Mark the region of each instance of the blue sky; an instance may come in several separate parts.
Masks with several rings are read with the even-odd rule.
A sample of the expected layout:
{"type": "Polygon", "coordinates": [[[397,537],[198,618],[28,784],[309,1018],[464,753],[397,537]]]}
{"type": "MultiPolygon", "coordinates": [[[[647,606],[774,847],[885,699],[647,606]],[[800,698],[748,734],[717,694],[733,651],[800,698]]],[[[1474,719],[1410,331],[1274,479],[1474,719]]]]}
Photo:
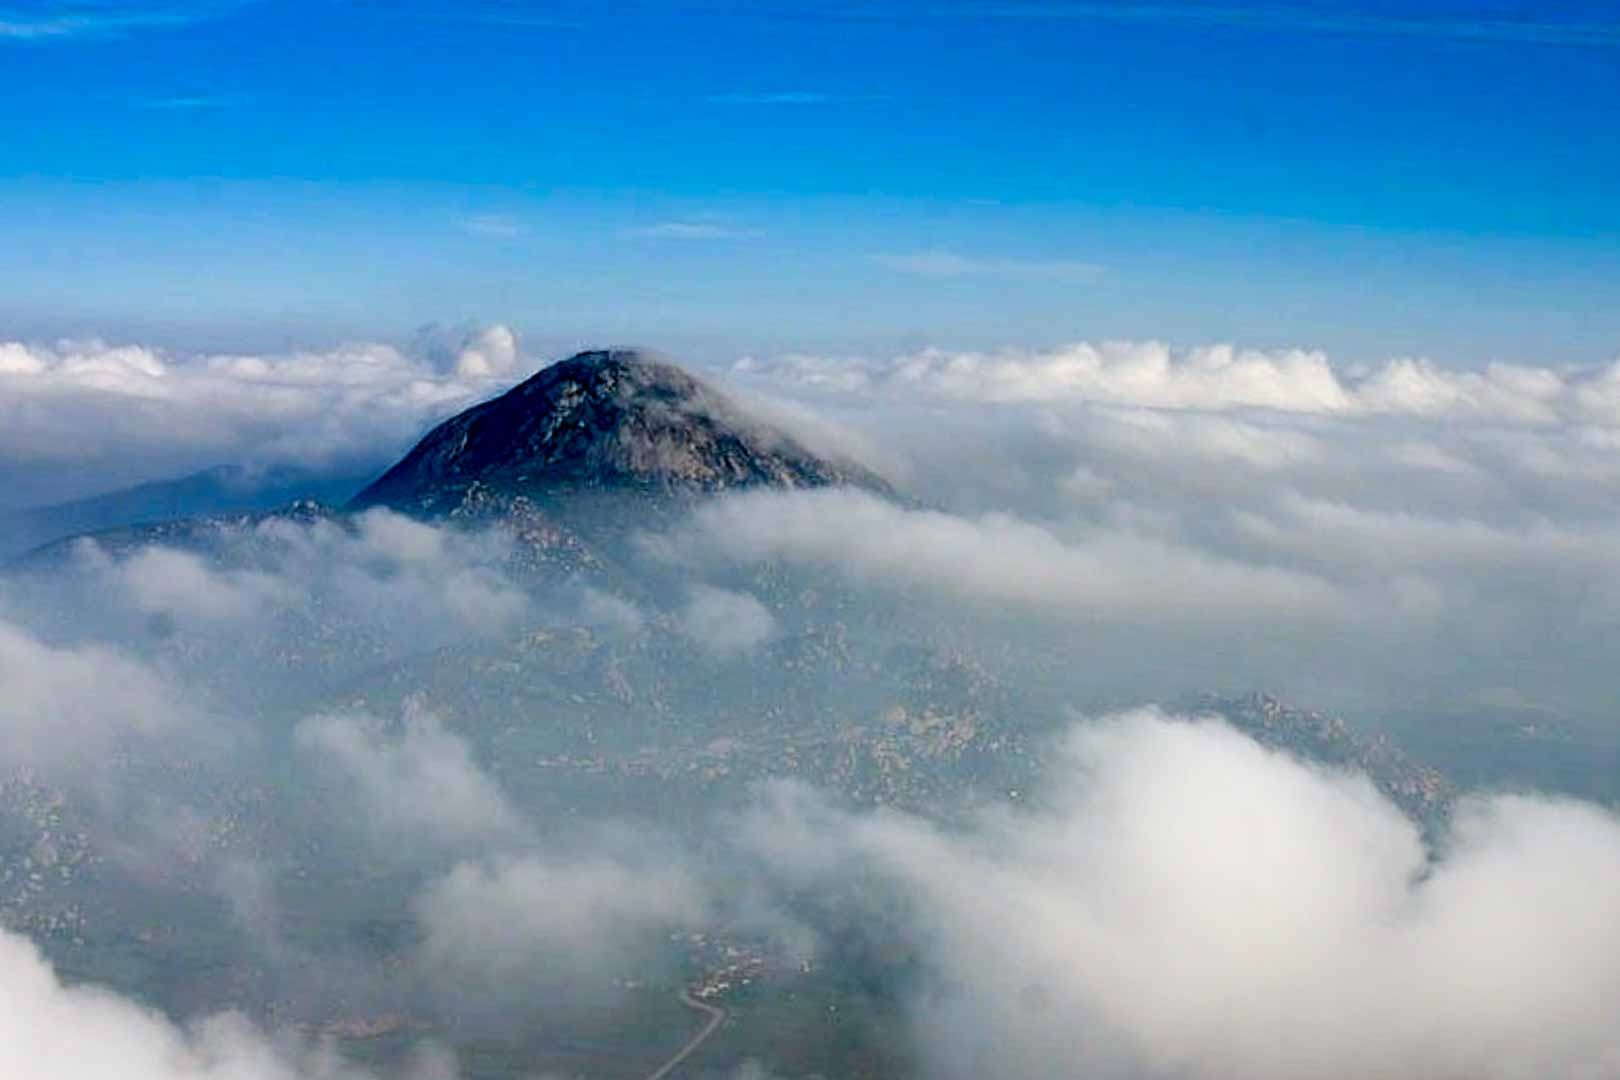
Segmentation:
{"type": "Polygon", "coordinates": [[[1350,362],[1417,353],[1454,365],[1499,360],[1590,365],[1620,356],[1620,13],[1611,4],[1128,3],[782,0],[595,3],[410,2],[0,3],[0,337],[93,333],[223,348],[401,334],[427,322],[508,321],[542,344],[626,339],[692,352],[971,346],[1117,337],[1319,346],[1350,362]]]}

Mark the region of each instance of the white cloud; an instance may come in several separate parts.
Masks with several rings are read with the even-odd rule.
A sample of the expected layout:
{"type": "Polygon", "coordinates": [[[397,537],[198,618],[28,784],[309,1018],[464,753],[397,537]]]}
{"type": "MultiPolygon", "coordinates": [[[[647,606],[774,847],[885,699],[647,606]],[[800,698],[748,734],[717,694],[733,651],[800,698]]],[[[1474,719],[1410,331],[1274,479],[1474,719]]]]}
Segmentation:
{"type": "Polygon", "coordinates": [[[1100,3],[1083,0],[1065,0],[1055,3],[931,8],[934,16],[1042,20],[1112,20],[1164,24],[1168,22],[1245,27],[1269,31],[1452,40],[1468,42],[1492,41],[1609,48],[1620,44],[1620,31],[1606,21],[1580,16],[1578,7],[1543,18],[1537,9],[1419,9],[1357,10],[1348,6],[1247,5],[1243,6],[1178,3],[1100,3]]]}
{"type": "MultiPolygon", "coordinates": [[[[1592,372],[1493,364],[1478,370],[1444,369],[1419,359],[1396,359],[1361,373],[1337,369],[1323,353],[1301,349],[1260,350],[1214,345],[1180,349],[1158,342],[1070,343],[1046,350],[1008,348],[990,353],[931,348],[885,360],[797,355],[747,360],[744,372],[852,392],[931,396],[982,403],[1087,403],[1184,410],[1267,409],[1318,415],[1377,414],[1460,419],[1528,426],[1576,423],[1620,423],[1620,364],[1592,372]]],[[[971,273],[975,263],[939,254],[907,264],[914,272],[971,273]]]]}
{"type": "Polygon", "coordinates": [[[145,29],[179,28],[227,13],[242,0],[216,0],[212,2],[179,1],[161,5],[115,1],[52,4],[44,10],[0,8],[0,40],[51,41],[98,35],[116,34],[145,29]]]}
{"type": "Polygon", "coordinates": [[[357,344],[327,351],[263,355],[181,355],[141,346],[116,346],[97,341],[63,341],[48,345],[0,342],[0,459],[8,463],[0,475],[33,478],[46,469],[87,487],[91,478],[104,487],[222,463],[324,463],[355,460],[369,462],[403,447],[432,421],[463,408],[508,382],[523,366],[516,340],[508,329],[498,326],[423,342],[423,356],[381,344],[357,344]]]}
{"type": "Polygon", "coordinates": [[[640,609],[628,600],[602,590],[587,586],[582,589],[578,613],[579,619],[584,625],[601,628],[615,634],[632,635],[640,633],[645,625],[645,617],[640,609]]]}
{"type": "Polygon", "coordinates": [[[860,491],[835,489],[797,492],[763,492],[738,495],[699,507],[689,524],[669,538],[665,553],[694,561],[716,556],[746,563],[779,559],[844,570],[864,581],[895,586],[924,586],[991,605],[1013,605],[1086,620],[1100,613],[1132,621],[1306,618],[1347,618],[1353,610],[1349,600],[1323,579],[1281,568],[1249,565],[1121,529],[1098,530],[1069,541],[1042,526],[999,513],[970,518],[936,511],[907,509],[860,491]]]}
{"type": "Polygon", "coordinates": [[[1088,281],[1103,274],[1103,267],[1096,263],[1069,259],[991,258],[969,256],[950,251],[936,249],[905,253],[875,254],[869,257],[875,264],[898,272],[933,278],[949,278],[983,276],[1021,278],[1037,278],[1068,281],[1088,281]]]}
{"type": "Polygon", "coordinates": [[[113,588],[124,591],[141,612],[200,623],[241,620],[263,613],[274,604],[287,602],[293,594],[290,586],[273,575],[253,570],[228,570],[212,567],[197,553],[162,547],[142,547],[121,561],[110,559],[93,540],[79,540],[76,549],[82,563],[108,577],[113,588]]]}
{"type": "Polygon", "coordinates": [[[504,572],[504,562],[510,551],[510,539],[498,531],[475,533],[427,525],[377,507],[357,516],[353,533],[323,523],[307,529],[277,522],[261,530],[287,543],[288,569],[308,581],[320,581],[309,560],[319,560],[338,579],[332,583],[344,610],[431,619],[436,611],[450,622],[446,630],[496,635],[510,631],[528,615],[531,603],[523,589],[504,572]]]}
{"type": "Polygon", "coordinates": [[[417,702],[407,702],[396,733],[376,718],[359,714],[325,714],[303,719],[295,731],[295,742],[307,755],[334,766],[351,784],[370,826],[376,831],[418,839],[428,837],[451,845],[522,837],[526,830],[497,783],[478,764],[467,741],[445,728],[440,718],[417,702]]]}
{"type": "Polygon", "coordinates": [[[776,621],[767,608],[751,595],[731,590],[702,585],[689,588],[686,603],[679,615],[680,630],[705,648],[720,656],[731,657],[751,652],[770,638],[776,631],[776,621]]]}
{"type": "Polygon", "coordinates": [[[1504,796],[1463,806],[1448,848],[1431,862],[1414,827],[1363,778],[1329,772],[1269,752],[1222,725],[1177,723],[1148,712],[1077,727],[1031,810],[988,814],[964,830],[950,830],[901,814],[852,815],[832,810],[801,788],[778,788],[745,829],[746,839],[792,881],[825,884],[866,868],[892,880],[929,978],[911,1002],[916,1040],[927,1074],[941,1077],[1176,1076],[1197,1080],[1465,1076],[1488,1080],[1620,1076],[1620,1040],[1611,1021],[1620,1001],[1620,820],[1593,807],[1504,796]]]}
{"type": "Polygon", "coordinates": [[[1355,388],[1358,404],[1367,410],[1424,415],[1478,417],[1519,424],[1550,424],[1558,420],[1572,389],[1566,377],[1550,370],[1493,364],[1479,371],[1446,371],[1419,360],[1402,359],[1383,365],[1355,388]]]}
{"type": "Polygon", "coordinates": [[[56,645],[46,643],[19,626],[0,619],[0,768],[34,770],[56,780],[107,765],[116,749],[132,740],[148,740],[183,731],[196,721],[194,712],[167,680],[149,666],[117,650],[97,644],[56,645]]]}
{"type": "Polygon", "coordinates": [[[594,987],[604,985],[667,929],[699,923],[712,903],[700,881],[676,863],[598,851],[573,857],[524,854],[464,862],[433,883],[416,901],[416,915],[424,930],[423,958],[429,969],[476,984],[502,988],[587,978],[594,987]]]}
{"type": "MultiPolygon", "coordinates": [[[[239,1014],[222,1014],[182,1028],[155,1011],[95,985],[66,985],[28,940],[7,931],[0,931],[0,1075],[31,1080],[367,1080],[375,1074],[346,1062],[330,1048],[267,1036],[239,1014]]],[[[403,1080],[452,1080],[456,1073],[453,1060],[443,1051],[426,1050],[404,1069],[403,1080]]]]}
{"type": "Polygon", "coordinates": [[[679,241],[716,241],[754,239],[763,235],[762,230],[739,227],[718,222],[677,220],[658,223],[634,230],[632,235],[647,239],[679,241]]]}
{"type": "Polygon", "coordinates": [[[447,545],[451,538],[444,529],[383,509],[363,513],[357,521],[360,528],[356,539],[364,554],[381,558],[401,566],[432,565],[444,558],[447,545]]]}
{"type": "Polygon", "coordinates": [[[73,586],[103,591],[84,601],[96,610],[121,602],[144,614],[168,615],[186,629],[208,630],[217,644],[265,630],[279,615],[315,619],[328,631],[339,624],[419,646],[464,638],[499,636],[513,630],[533,612],[530,596],[507,569],[513,540],[498,529],[477,531],[427,524],[375,507],[351,518],[267,519],[256,524],[222,525],[206,533],[208,556],[156,543],[112,556],[90,538],[75,544],[76,566],[85,576],[55,586],[66,593],[73,586]]]}
{"type": "Polygon", "coordinates": [[[464,230],[472,235],[491,239],[513,239],[526,235],[529,230],[523,222],[509,215],[497,214],[479,214],[463,219],[461,225],[464,230]]]}
{"type": "Polygon", "coordinates": [[[1043,351],[1008,349],[996,353],[954,352],[933,348],[881,362],[789,356],[770,362],[754,361],[754,370],[769,370],[789,379],[806,369],[810,378],[826,381],[829,369],[850,368],[845,377],[852,386],[894,394],[925,394],[984,403],[1082,401],[1169,408],[1213,409],[1259,407],[1330,413],[1351,408],[1354,402],[1323,354],[1298,350],[1272,354],[1217,345],[1177,353],[1161,342],[1076,344],[1043,351]]]}
{"type": "Polygon", "coordinates": [[[1620,547],[1620,365],[1594,370],[1492,366],[1465,372],[1407,360],[1348,370],[1313,352],[1170,347],[1148,343],[971,352],[928,350],[881,361],[821,356],[744,359],[732,374],[762,396],[773,392],[858,430],[874,444],[870,458],[903,460],[904,491],[943,516],[879,511],[834,497],[820,506],[842,523],[799,519],[803,536],[760,522],[699,518],[707,542],[732,560],[785,559],[928,595],[974,599],[1005,616],[1066,610],[1086,627],[1085,648],[1122,694],[1160,695],[1203,685],[1266,687],[1351,710],[1431,702],[1506,678],[1531,697],[1604,721],[1614,690],[1603,670],[1620,604],[1615,553],[1620,547]]]}
{"type": "Polygon", "coordinates": [[[492,377],[507,377],[517,370],[520,362],[516,336],[509,328],[497,325],[476,332],[465,341],[457,352],[454,370],[455,375],[464,379],[482,379],[492,377]]]}
{"type": "Polygon", "coordinates": [[[162,111],[188,111],[230,108],[239,104],[241,99],[223,95],[192,95],[142,99],[132,103],[138,108],[162,111]]]}
{"type": "Polygon", "coordinates": [[[794,90],[789,91],[737,92],[711,96],[708,100],[716,104],[802,106],[827,104],[837,100],[833,95],[821,92],[794,90]]]}

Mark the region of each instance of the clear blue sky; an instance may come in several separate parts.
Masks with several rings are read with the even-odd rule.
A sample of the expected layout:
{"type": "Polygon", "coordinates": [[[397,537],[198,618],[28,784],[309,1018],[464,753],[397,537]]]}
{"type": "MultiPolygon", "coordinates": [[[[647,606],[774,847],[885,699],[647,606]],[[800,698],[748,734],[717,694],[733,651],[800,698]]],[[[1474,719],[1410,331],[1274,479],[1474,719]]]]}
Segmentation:
{"type": "Polygon", "coordinates": [[[1620,354],[1620,3],[1072,3],[1065,0],[668,0],[510,3],[484,0],[0,3],[0,337],[87,333],[217,346],[402,334],[425,322],[508,321],[538,341],[631,340],[691,351],[977,346],[1112,337],[1320,346],[1349,361],[1419,353],[1446,362],[1597,363],[1620,354]]]}

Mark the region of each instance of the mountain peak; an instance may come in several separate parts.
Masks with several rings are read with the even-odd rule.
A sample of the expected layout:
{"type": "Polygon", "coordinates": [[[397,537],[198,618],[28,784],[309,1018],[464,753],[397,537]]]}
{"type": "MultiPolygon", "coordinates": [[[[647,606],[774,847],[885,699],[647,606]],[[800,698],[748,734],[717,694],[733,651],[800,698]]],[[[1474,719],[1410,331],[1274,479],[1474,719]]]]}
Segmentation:
{"type": "Polygon", "coordinates": [[[617,348],[582,352],[547,367],[500,396],[462,412],[431,431],[404,458],[356,497],[352,506],[389,505],[408,510],[448,511],[474,486],[517,493],[553,493],[622,488],[674,492],[709,492],[742,487],[811,487],[847,484],[882,487],[882,482],[859,466],[833,462],[815,455],[790,436],[746,414],[721,393],[667,359],[643,350],[617,348]]]}

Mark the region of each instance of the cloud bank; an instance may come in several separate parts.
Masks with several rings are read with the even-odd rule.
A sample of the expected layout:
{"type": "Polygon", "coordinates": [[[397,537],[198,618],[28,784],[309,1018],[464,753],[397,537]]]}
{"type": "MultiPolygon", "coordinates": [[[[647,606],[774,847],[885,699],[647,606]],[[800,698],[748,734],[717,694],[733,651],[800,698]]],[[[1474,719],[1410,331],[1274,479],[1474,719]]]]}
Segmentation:
{"type": "Polygon", "coordinates": [[[293,352],[277,355],[183,355],[138,345],[114,345],[95,340],[50,343],[0,342],[0,476],[29,484],[38,502],[224,463],[295,464],[370,463],[402,449],[430,423],[504,387],[524,366],[514,334],[503,326],[477,330],[425,332],[408,351],[384,344],[358,344],[321,352],[293,352]]]}
{"type": "MultiPolygon", "coordinates": [[[[1337,370],[1324,353],[1303,349],[1263,350],[1216,345],[1177,349],[1160,342],[1074,343],[1046,350],[1010,348],[991,353],[930,348],[882,361],[794,354],[770,359],[747,358],[735,369],[744,374],[767,374],[778,379],[845,390],[892,395],[920,394],[981,403],[1086,403],[1202,411],[1256,408],[1307,414],[1390,414],[1487,420],[1511,424],[1613,423],[1620,419],[1620,364],[1590,372],[1496,364],[1469,371],[1443,369],[1421,359],[1402,358],[1365,371],[1337,370]]],[[[935,272],[950,272],[957,264],[942,258],[935,272]]]]}
{"type": "MultiPolygon", "coordinates": [[[[115,993],[92,986],[67,986],[27,939],[0,930],[0,1074],[32,1080],[372,1080],[374,1073],[348,1063],[330,1049],[293,1039],[279,1040],[267,1035],[239,1015],[220,1014],[184,1029],[153,1011],[115,993]]],[[[403,1073],[404,1080],[455,1080],[455,1062],[442,1051],[424,1050],[403,1073]]]]}
{"type": "Polygon", "coordinates": [[[466,848],[493,841],[521,839],[526,828],[502,791],[475,761],[470,744],[444,727],[443,722],[418,702],[408,702],[395,735],[373,716],[326,714],[305,718],[293,732],[296,744],[311,757],[334,766],[352,787],[370,828],[387,837],[466,848]]]}
{"type": "Polygon", "coordinates": [[[158,544],[109,550],[93,538],[74,542],[72,566],[84,574],[81,588],[98,590],[103,614],[112,615],[122,606],[146,616],[160,616],[179,628],[225,638],[260,633],[276,619],[321,620],[329,633],[338,624],[372,635],[384,649],[390,640],[403,647],[507,633],[532,613],[531,597],[510,573],[513,539],[499,530],[471,531],[429,525],[377,507],[353,517],[276,517],[208,528],[209,554],[158,544]]]}
{"type": "Polygon", "coordinates": [[[428,886],[415,902],[415,914],[425,933],[423,963],[461,987],[478,988],[485,996],[508,997],[518,988],[546,987],[559,992],[570,982],[583,982],[571,994],[599,996],[613,979],[645,963],[653,945],[671,929],[701,924],[712,901],[696,876],[675,858],[603,850],[583,855],[516,853],[462,863],[428,886]]]}
{"type": "MultiPolygon", "coordinates": [[[[928,1076],[1425,1077],[1620,1077],[1612,1019],[1620,1010],[1620,825],[1594,806],[1514,796],[1466,800],[1438,851],[1364,780],[1274,755],[1225,728],[1137,712],[1071,732],[1022,806],[944,824],[910,814],[839,809],[836,794],[772,785],[745,816],[687,836],[637,836],[577,792],[649,786],[658,750],[595,719],[631,709],[630,663],[683,663],[693,642],[739,665],[799,630],[775,589],[793,577],[736,573],[773,562],[804,570],[860,641],[860,599],[899,599],[948,634],[970,624],[1015,664],[1037,647],[1072,701],[1105,676],[1136,701],[1209,685],[1280,688],[1313,705],[1348,687],[1398,700],[1436,691],[1453,701],[1572,702],[1612,717],[1615,627],[1620,626],[1620,429],[1615,372],[1501,368],[1458,374],[1409,360],[1351,373],[1315,354],[1134,345],[911,356],[887,363],[798,357],[740,366],[738,383],[790,399],[775,416],[816,416],[828,444],[853,429],[912,480],[918,501],[850,491],[752,492],[709,503],[646,546],[678,574],[630,600],[583,582],[523,579],[512,536],[431,526],[381,509],[338,521],[316,513],[207,528],[205,550],[87,541],[66,553],[50,581],[8,581],[0,600],[0,765],[71,785],[87,762],[116,762],[125,789],[174,784],[139,823],[170,845],[124,861],[157,896],[174,884],[151,869],[193,859],[259,951],[285,950],[326,996],[395,979],[439,1003],[469,993],[506,1004],[587,995],[670,960],[669,931],[727,923],[838,947],[852,923],[905,952],[897,983],[922,1071],[928,1076]],[[274,803],[257,768],[334,781],[274,803]],[[245,833],[239,799],[269,798],[271,834],[245,833]],[[277,875],[308,850],[330,860],[325,881],[277,875]],[[386,898],[348,897],[356,868],[388,877],[386,898]],[[355,920],[307,928],[283,917],[283,902],[355,920]],[[230,760],[196,759],[197,730],[224,732],[230,760]],[[402,670],[422,674],[443,714],[409,702],[402,670]],[[350,931],[377,951],[354,958],[330,944],[350,931]],[[522,670],[543,649],[566,678],[522,670]],[[164,769],[127,769],[132,745],[164,769]]],[[[258,384],[255,365],[162,357],[3,352],[7,380],[45,379],[87,416],[151,398],[163,407],[107,446],[159,446],[164,422],[192,439],[216,400],[230,403],[215,446],[267,446],[326,424],[315,403],[338,402],[334,446],[421,413],[360,405],[380,388],[433,410],[451,390],[510,382],[523,363],[510,333],[432,334],[394,358],[295,362],[258,384]],[[277,432],[253,427],[246,385],[294,403],[277,432]]],[[[184,1028],[99,992],[66,989],[35,956],[2,939],[0,985],[27,1052],[48,1055],[65,1028],[97,1035],[61,1058],[97,1077],[96,1044],[139,1080],[184,1078],[325,1080],[366,1074],[231,1020],[184,1028]]],[[[730,734],[675,762],[693,777],[743,761],[730,734]]],[[[36,432],[58,424],[49,391],[34,400],[45,421],[0,396],[36,432]]],[[[888,661],[852,647],[852,681],[888,661]]],[[[684,707],[665,668],[648,696],[684,707]]],[[[100,450],[66,445],[61,460],[91,469],[100,450]]]]}
{"type": "Polygon", "coordinates": [[[0,619],[0,718],[0,766],[10,773],[21,768],[56,780],[71,779],[110,760],[114,751],[132,740],[150,740],[186,730],[197,715],[173,684],[148,665],[116,649],[97,643],[54,645],[41,640],[25,628],[0,619]]]}
{"type": "Polygon", "coordinates": [[[740,361],[731,376],[756,394],[782,396],[833,428],[853,427],[873,443],[867,454],[927,508],[888,506],[858,497],[797,494],[704,511],[678,546],[743,562],[778,559],[833,570],[861,583],[1063,618],[1088,630],[1084,648],[1120,676],[1124,696],[1182,692],[1201,685],[1274,688],[1297,698],[1359,709],[1447,697],[1455,702],[1504,689],[1594,718],[1607,715],[1612,690],[1602,676],[1620,607],[1613,583],[1620,544],[1620,365],[1591,369],[1496,366],[1461,372],[1410,359],[1348,369],[1311,350],[1178,349],[1148,341],[978,353],[930,349],[882,360],[802,355],[740,361]]]}
{"type": "MultiPolygon", "coordinates": [[[[849,571],[862,580],[938,588],[989,604],[1013,604],[1083,617],[1098,612],[1156,622],[1167,609],[1176,618],[1203,613],[1213,617],[1327,615],[1348,609],[1349,598],[1338,596],[1328,583],[1304,574],[1219,560],[1192,550],[1179,550],[1142,535],[1099,534],[1079,543],[1068,543],[1050,531],[1003,514],[971,519],[936,511],[907,509],[862,491],[833,489],[808,492],[747,494],[699,508],[691,525],[674,537],[674,551],[694,561],[718,554],[745,563],[784,559],[849,571]]],[[[714,625],[742,627],[748,622],[728,610],[715,612],[714,625]]]]}
{"type": "Polygon", "coordinates": [[[910,938],[926,974],[909,995],[915,1037],[928,1075],[1236,1078],[1469,1076],[1486,1080],[1620,1076],[1620,1041],[1610,1021],[1620,1001],[1620,820],[1589,806],[1510,797],[1473,801],[1462,810],[1447,849],[1430,861],[1414,827],[1362,777],[1326,771],[1268,751],[1215,722],[1190,724],[1143,711],[1076,728],[1063,745],[1057,769],[1026,811],[992,813],[957,831],[903,814],[852,815],[832,810],[802,787],[778,786],[745,833],[779,874],[824,886],[863,872],[886,876],[912,915],[910,938]]]}

